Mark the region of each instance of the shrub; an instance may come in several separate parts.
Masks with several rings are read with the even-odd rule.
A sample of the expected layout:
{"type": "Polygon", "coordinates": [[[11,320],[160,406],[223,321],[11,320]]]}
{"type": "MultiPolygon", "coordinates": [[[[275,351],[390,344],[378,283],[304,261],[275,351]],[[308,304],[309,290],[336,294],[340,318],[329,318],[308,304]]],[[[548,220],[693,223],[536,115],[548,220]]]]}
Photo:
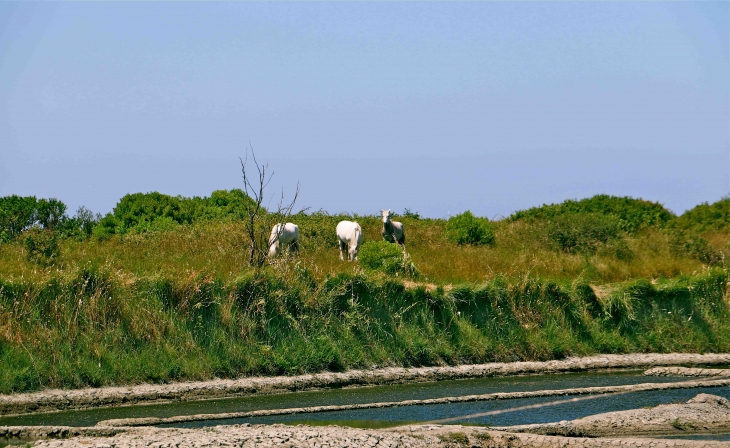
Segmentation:
{"type": "Polygon", "coordinates": [[[559,215],[552,219],[546,226],[547,239],[550,245],[557,249],[570,253],[583,252],[594,253],[601,244],[607,243],[612,239],[618,236],[620,229],[619,219],[613,216],[596,213],[576,213],[569,215],[559,215]]]}
{"type": "Polygon", "coordinates": [[[619,197],[607,195],[598,195],[580,200],[568,200],[559,204],[545,205],[515,212],[510,216],[509,221],[524,220],[530,222],[556,219],[558,216],[589,213],[593,214],[610,215],[617,219],[619,228],[624,231],[633,232],[640,229],[652,226],[662,226],[673,219],[674,215],[660,204],[640,199],[636,199],[629,197],[619,197]]]}
{"type": "Polygon", "coordinates": [[[14,195],[0,198],[0,242],[4,241],[8,241],[12,239],[23,231],[31,227],[35,220],[35,213],[36,199],[34,196],[24,197],[14,195]]]}
{"type": "Polygon", "coordinates": [[[110,237],[116,233],[124,233],[124,230],[123,226],[118,225],[117,221],[111,213],[109,213],[104,217],[98,220],[96,224],[92,229],[91,233],[96,239],[101,240],[105,239],[110,237]]]}
{"type": "Polygon", "coordinates": [[[401,250],[400,246],[384,241],[377,241],[363,243],[360,249],[358,258],[362,266],[368,269],[379,271],[389,274],[403,274],[413,276],[417,275],[417,269],[410,259],[409,255],[401,250]]]}
{"type": "Polygon", "coordinates": [[[730,197],[725,197],[713,204],[703,203],[687,211],[674,221],[673,227],[684,230],[693,230],[697,232],[712,231],[720,231],[730,228],[730,197]]]}
{"type": "MultiPolygon", "coordinates": [[[[152,230],[170,230],[180,225],[189,224],[199,221],[218,220],[226,218],[241,219],[245,216],[245,203],[252,201],[241,189],[228,190],[215,190],[209,198],[205,197],[198,197],[188,198],[180,196],[170,196],[156,192],[127,194],[117,204],[112,213],[101,219],[99,223],[102,228],[94,229],[93,234],[99,238],[105,238],[113,234],[123,234],[129,232],[137,232],[142,233],[152,230]]],[[[267,213],[263,208],[262,213],[267,213]]]]}
{"type": "Polygon", "coordinates": [[[13,195],[0,198],[0,242],[11,240],[24,231],[34,226],[44,229],[55,230],[65,225],[69,218],[65,215],[66,205],[58,199],[42,199],[38,200],[33,196],[24,197],[13,195]]]}
{"type": "Polygon", "coordinates": [[[160,217],[167,217],[179,223],[185,222],[186,218],[183,214],[181,208],[181,199],[156,192],[144,193],[126,194],[119,202],[114,209],[114,218],[126,229],[131,229],[144,222],[151,222],[160,217]]]}
{"type": "Polygon", "coordinates": [[[418,220],[419,219],[421,219],[420,214],[417,212],[413,211],[408,208],[405,208],[402,216],[405,217],[418,220]]]}
{"type": "Polygon", "coordinates": [[[67,218],[65,214],[67,206],[59,200],[52,198],[50,199],[42,199],[38,200],[35,206],[35,221],[43,228],[53,230],[57,229],[67,218]]]}
{"type": "Polygon", "coordinates": [[[49,230],[45,230],[34,228],[26,232],[23,241],[27,252],[28,260],[42,264],[46,264],[50,262],[58,256],[58,241],[56,232],[49,230]]]}
{"type": "Polygon", "coordinates": [[[491,224],[487,218],[475,217],[469,210],[463,213],[449,218],[446,227],[446,235],[447,239],[459,245],[493,245],[495,241],[495,237],[491,224]]]}

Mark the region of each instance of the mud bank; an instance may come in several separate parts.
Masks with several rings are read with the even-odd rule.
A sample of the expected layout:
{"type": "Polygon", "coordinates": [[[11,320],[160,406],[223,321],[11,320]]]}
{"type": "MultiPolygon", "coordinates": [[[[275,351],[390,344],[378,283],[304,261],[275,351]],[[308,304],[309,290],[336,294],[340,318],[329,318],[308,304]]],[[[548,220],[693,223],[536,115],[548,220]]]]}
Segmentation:
{"type": "Polygon", "coordinates": [[[103,448],[119,447],[140,448],[233,446],[248,447],[398,447],[409,448],[432,447],[541,448],[568,446],[596,448],[621,446],[661,448],[670,447],[705,448],[726,447],[730,445],[726,442],[686,440],[665,440],[645,438],[577,438],[517,433],[508,433],[481,428],[443,425],[417,425],[388,430],[367,430],[329,426],[324,427],[244,424],[245,425],[218,426],[204,430],[180,429],[136,428],[111,436],[85,435],[68,439],[35,441],[33,445],[39,448],[61,448],[81,446],[103,448]]]}
{"type": "Polygon", "coordinates": [[[655,367],[644,372],[644,375],[649,376],[675,376],[698,377],[726,377],[730,376],[730,369],[718,369],[698,368],[676,367],[655,367]]]}
{"type": "Polygon", "coordinates": [[[601,437],[622,435],[641,436],[663,435],[712,434],[730,432],[730,402],[725,398],[708,394],[700,394],[682,404],[670,404],[660,405],[653,408],[603,413],[570,421],[563,421],[554,423],[523,425],[492,428],[509,432],[519,432],[537,434],[588,437],[601,437]]]}
{"type": "Polygon", "coordinates": [[[696,366],[730,364],[730,354],[630,354],[626,355],[605,355],[540,362],[493,363],[477,365],[466,365],[450,367],[390,368],[371,370],[355,370],[339,373],[327,372],[307,375],[270,377],[251,377],[232,380],[217,380],[156,385],[145,384],[130,386],[72,390],[47,390],[28,394],[0,395],[0,415],[6,415],[63,410],[177,401],[185,401],[341,387],[390,384],[498,376],[574,372],[604,369],[643,368],[658,366],[696,366]]]}

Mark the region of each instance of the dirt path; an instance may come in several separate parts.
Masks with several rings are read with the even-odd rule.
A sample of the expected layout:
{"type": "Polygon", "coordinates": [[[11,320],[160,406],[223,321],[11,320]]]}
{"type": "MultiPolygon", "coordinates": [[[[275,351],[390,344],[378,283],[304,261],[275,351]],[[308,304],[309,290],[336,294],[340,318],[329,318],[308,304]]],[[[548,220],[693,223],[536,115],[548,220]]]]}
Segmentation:
{"type": "Polygon", "coordinates": [[[644,368],[658,366],[670,366],[691,365],[698,366],[730,364],[730,354],[631,354],[627,355],[605,355],[540,362],[493,363],[477,365],[466,365],[450,367],[388,368],[373,370],[355,370],[339,373],[327,372],[309,375],[270,377],[251,377],[232,380],[217,380],[156,385],[146,384],[131,386],[73,390],[47,390],[26,394],[0,395],[0,415],[5,415],[138,404],[197,400],[337,387],[374,385],[511,375],[570,372],[617,368],[644,368]]]}

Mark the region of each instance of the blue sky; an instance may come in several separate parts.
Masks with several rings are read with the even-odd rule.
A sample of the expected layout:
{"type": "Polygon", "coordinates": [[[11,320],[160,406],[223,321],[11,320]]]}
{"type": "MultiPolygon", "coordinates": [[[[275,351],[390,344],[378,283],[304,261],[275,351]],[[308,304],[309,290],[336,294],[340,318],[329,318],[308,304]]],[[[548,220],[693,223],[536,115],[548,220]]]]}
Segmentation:
{"type": "Polygon", "coordinates": [[[380,208],[409,209],[434,218],[468,210],[492,218],[537,205],[607,193],[659,201],[678,214],[704,201],[714,202],[728,193],[730,181],[730,116],[729,3],[708,1],[562,2],[272,2],[0,2],[0,196],[15,194],[61,198],[73,213],[81,204],[95,212],[108,213],[125,193],[156,191],[172,195],[205,196],[217,189],[242,188],[239,162],[250,143],[274,173],[270,194],[292,193],[298,180],[301,186],[299,205],[331,212],[376,213],[380,208]]]}

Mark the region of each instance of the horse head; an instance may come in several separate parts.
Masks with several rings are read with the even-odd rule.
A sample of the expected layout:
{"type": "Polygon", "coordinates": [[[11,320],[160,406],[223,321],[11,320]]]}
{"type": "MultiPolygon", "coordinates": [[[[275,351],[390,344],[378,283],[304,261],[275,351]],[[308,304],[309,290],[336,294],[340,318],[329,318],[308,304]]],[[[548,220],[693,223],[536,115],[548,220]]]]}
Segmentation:
{"type": "Polygon", "coordinates": [[[381,212],[382,220],[383,224],[386,225],[390,223],[390,218],[389,213],[390,215],[390,209],[386,210],[382,210],[381,208],[381,212]]]}

